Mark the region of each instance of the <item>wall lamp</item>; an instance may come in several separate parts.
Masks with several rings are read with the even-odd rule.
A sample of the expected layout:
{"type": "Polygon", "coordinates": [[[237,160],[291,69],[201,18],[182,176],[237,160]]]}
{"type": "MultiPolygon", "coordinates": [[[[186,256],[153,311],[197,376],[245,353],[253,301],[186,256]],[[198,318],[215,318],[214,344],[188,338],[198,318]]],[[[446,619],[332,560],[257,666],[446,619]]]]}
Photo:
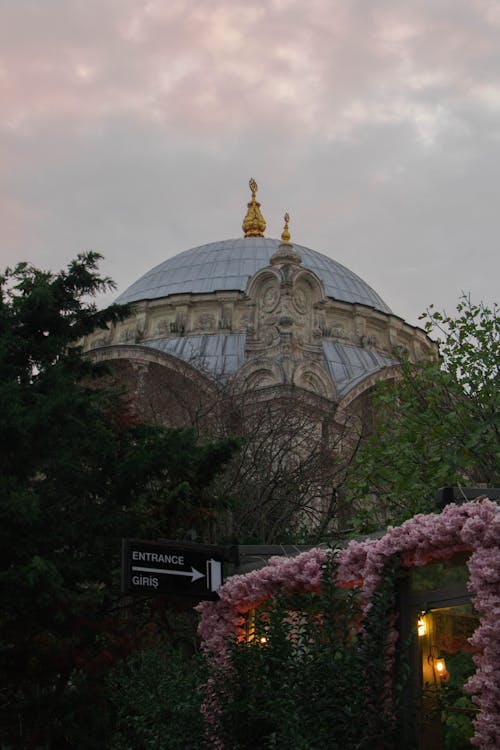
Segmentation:
{"type": "Polygon", "coordinates": [[[446,663],[444,658],[439,655],[439,651],[437,646],[431,646],[431,649],[427,659],[428,664],[430,665],[437,676],[441,681],[445,681],[449,679],[449,674],[446,668],[446,663]]]}
{"type": "Polygon", "coordinates": [[[417,632],[419,637],[423,637],[423,636],[427,635],[427,625],[424,612],[419,617],[417,623],[417,632]]]}

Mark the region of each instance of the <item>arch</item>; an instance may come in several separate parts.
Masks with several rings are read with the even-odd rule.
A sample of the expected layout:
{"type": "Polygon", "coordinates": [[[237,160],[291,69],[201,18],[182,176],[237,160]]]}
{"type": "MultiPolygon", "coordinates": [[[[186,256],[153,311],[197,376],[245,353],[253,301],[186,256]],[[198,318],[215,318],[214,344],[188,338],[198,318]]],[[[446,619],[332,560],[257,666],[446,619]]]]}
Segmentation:
{"type": "Polygon", "coordinates": [[[267,388],[271,386],[282,385],[285,381],[285,377],[282,368],[277,361],[269,357],[260,357],[250,360],[236,375],[234,381],[235,385],[240,388],[242,392],[258,389],[267,388]]]}
{"type": "Polygon", "coordinates": [[[276,282],[279,286],[281,279],[279,271],[271,267],[265,267],[253,275],[249,280],[246,287],[246,294],[253,299],[257,298],[263,286],[270,282],[276,282]]]}
{"type": "Polygon", "coordinates": [[[311,391],[319,396],[326,398],[330,400],[335,400],[337,395],[335,385],[333,381],[328,374],[320,364],[310,361],[306,361],[298,366],[293,375],[293,384],[298,387],[308,391],[311,391]]]}
{"type": "Polygon", "coordinates": [[[144,365],[155,364],[181,375],[208,394],[216,396],[217,390],[216,385],[209,376],[202,373],[192,365],[169,353],[163,352],[148,346],[134,345],[111,345],[105,347],[101,347],[85,352],[85,356],[96,362],[110,362],[122,360],[144,365]]]}
{"type": "Polygon", "coordinates": [[[376,383],[383,380],[397,379],[399,372],[399,365],[396,364],[382,368],[373,372],[355,384],[341,399],[339,403],[339,410],[342,411],[346,409],[360,396],[373,388],[376,383]]]}
{"type": "Polygon", "coordinates": [[[189,364],[169,354],[143,346],[112,346],[90,351],[85,354],[95,361],[112,364],[109,380],[114,384],[119,384],[126,394],[126,408],[135,420],[162,424],[171,427],[195,426],[199,429],[208,430],[218,405],[218,391],[217,384],[189,364]]]}
{"type": "Polygon", "coordinates": [[[311,292],[311,301],[313,305],[322,300],[326,300],[326,297],[323,284],[318,276],[313,272],[307,269],[301,267],[294,279],[294,287],[299,287],[303,285],[309,288],[311,292]]]}

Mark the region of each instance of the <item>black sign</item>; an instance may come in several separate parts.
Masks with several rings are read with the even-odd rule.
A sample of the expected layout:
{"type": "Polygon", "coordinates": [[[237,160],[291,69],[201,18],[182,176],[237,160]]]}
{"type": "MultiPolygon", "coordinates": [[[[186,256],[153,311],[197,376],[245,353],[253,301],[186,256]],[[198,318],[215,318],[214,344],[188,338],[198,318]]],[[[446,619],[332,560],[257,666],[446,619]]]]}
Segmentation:
{"type": "Polygon", "coordinates": [[[222,584],[222,567],[223,557],[218,553],[220,548],[201,545],[167,542],[163,543],[134,540],[122,540],[122,593],[176,594],[192,596],[201,599],[217,598],[217,593],[222,584]]]}

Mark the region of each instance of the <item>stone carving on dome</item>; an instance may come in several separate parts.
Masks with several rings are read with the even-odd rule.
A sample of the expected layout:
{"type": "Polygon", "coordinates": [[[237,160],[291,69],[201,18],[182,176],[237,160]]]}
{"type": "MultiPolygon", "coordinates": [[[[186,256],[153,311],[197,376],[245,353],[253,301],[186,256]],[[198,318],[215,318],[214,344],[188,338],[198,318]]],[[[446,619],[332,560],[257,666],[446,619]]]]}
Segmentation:
{"type": "Polygon", "coordinates": [[[129,318],[121,324],[118,324],[115,329],[115,342],[122,344],[138,343],[143,337],[145,329],[145,317],[141,315],[133,318],[129,318]]]}
{"type": "Polygon", "coordinates": [[[263,294],[262,299],[262,309],[267,313],[272,312],[276,307],[278,303],[280,295],[277,287],[273,285],[266,288],[263,294]]]}
{"type": "Polygon", "coordinates": [[[155,330],[156,334],[161,336],[171,332],[171,323],[166,319],[160,319],[157,324],[155,330]]]}
{"type": "Polygon", "coordinates": [[[291,331],[304,343],[315,339],[313,332],[315,325],[315,306],[323,297],[317,278],[311,273],[296,266],[287,263],[282,267],[274,266],[272,276],[266,268],[255,275],[249,286],[249,294],[255,302],[258,313],[257,320],[256,340],[263,338],[261,334],[270,327],[277,327],[279,333],[286,333],[291,331]]]}
{"type": "Polygon", "coordinates": [[[301,266],[300,257],[289,244],[284,243],[271,259],[271,265],[257,272],[247,285],[247,293],[256,310],[255,330],[251,336],[247,335],[246,348],[247,363],[244,368],[245,378],[249,378],[254,370],[262,373],[263,360],[271,359],[280,365],[280,381],[274,384],[284,383],[299,385],[310,391],[317,387],[321,393],[326,395],[329,377],[322,365],[321,333],[318,326],[319,307],[326,300],[321,283],[315,274],[301,266]],[[306,376],[303,371],[304,361],[309,362],[306,376]],[[300,383],[295,380],[299,376],[300,383]]]}
{"type": "Polygon", "coordinates": [[[360,338],[359,342],[362,347],[371,346],[376,347],[378,343],[377,337],[375,335],[371,334],[369,335],[364,335],[360,336],[360,338]]]}
{"type": "Polygon", "coordinates": [[[328,376],[322,366],[318,363],[307,361],[298,366],[294,373],[294,385],[303,389],[311,391],[326,398],[333,399],[336,397],[336,390],[333,381],[328,376]]]}
{"type": "Polygon", "coordinates": [[[210,313],[203,313],[199,315],[196,324],[196,328],[197,328],[203,331],[209,331],[215,329],[215,316],[210,313]]]}
{"type": "Polygon", "coordinates": [[[218,323],[218,328],[222,330],[232,330],[232,308],[228,306],[222,306],[220,317],[218,323]]]}
{"type": "Polygon", "coordinates": [[[244,332],[251,336],[255,333],[255,325],[254,314],[251,312],[246,312],[241,315],[239,322],[239,329],[244,332]]]}
{"type": "Polygon", "coordinates": [[[187,324],[187,317],[185,312],[177,311],[175,320],[169,324],[170,332],[171,333],[182,336],[186,332],[187,324]]]}
{"type": "Polygon", "coordinates": [[[345,329],[343,326],[336,326],[331,329],[332,332],[331,335],[336,338],[345,340],[349,340],[350,338],[349,334],[345,329]]]}
{"type": "Polygon", "coordinates": [[[136,327],[124,327],[120,332],[118,338],[118,343],[131,343],[131,342],[135,343],[138,339],[138,335],[136,327]]]}
{"type": "Polygon", "coordinates": [[[251,365],[247,364],[238,372],[237,379],[243,386],[244,391],[252,391],[253,389],[280,385],[286,382],[286,378],[280,363],[272,357],[262,357],[252,363],[251,365]]]}
{"type": "Polygon", "coordinates": [[[355,336],[358,342],[361,341],[361,338],[366,335],[366,323],[365,319],[359,316],[355,316],[354,329],[355,336]]]}
{"type": "Polygon", "coordinates": [[[303,288],[299,287],[294,290],[293,296],[293,300],[296,310],[301,314],[305,314],[307,310],[307,306],[308,300],[305,292],[303,288]]]}

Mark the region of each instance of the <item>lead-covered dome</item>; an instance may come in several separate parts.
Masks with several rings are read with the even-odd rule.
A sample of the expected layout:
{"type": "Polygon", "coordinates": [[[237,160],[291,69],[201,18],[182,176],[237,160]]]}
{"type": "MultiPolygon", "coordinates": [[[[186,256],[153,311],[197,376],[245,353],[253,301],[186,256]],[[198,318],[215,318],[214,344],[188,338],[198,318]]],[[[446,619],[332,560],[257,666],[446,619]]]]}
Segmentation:
{"type": "Polygon", "coordinates": [[[395,315],[377,292],[351,270],[324,254],[291,241],[288,212],[280,240],[263,237],[266,224],[256,197],[257,182],[250,180],[252,194],[242,226],[245,237],[209,243],[183,251],[149,270],[119,296],[117,303],[132,303],[131,315],[106,332],[97,331],[86,339],[85,348],[96,357],[120,360],[129,374],[135,399],[139,393],[151,405],[179,387],[178,379],[207,388],[230,381],[241,393],[290,386],[340,404],[359,397],[386,370],[398,365],[393,352],[404,351],[415,362],[431,348],[424,331],[417,331],[395,315]],[[153,390],[147,395],[148,381],[156,380],[153,390]],[[158,366],[164,373],[153,375],[158,366]]]}
{"type": "MultiPolygon", "coordinates": [[[[184,251],[164,261],[147,272],[118,297],[117,302],[128,303],[163,298],[177,294],[203,294],[221,291],[245,291],[249,280],[256,272],[269,265],[270,259],[280,246],[280,240],[261,237],[245,237],[210,243],[184,251]]],[[[358,276],[343,265],[319,252],[294,243],[294,247],[302,259],[302,266],[316,274],[322,283],[327,297],[344,302],[362,304],[390,314],[390,308],[372,288],[358,276]]]]}

